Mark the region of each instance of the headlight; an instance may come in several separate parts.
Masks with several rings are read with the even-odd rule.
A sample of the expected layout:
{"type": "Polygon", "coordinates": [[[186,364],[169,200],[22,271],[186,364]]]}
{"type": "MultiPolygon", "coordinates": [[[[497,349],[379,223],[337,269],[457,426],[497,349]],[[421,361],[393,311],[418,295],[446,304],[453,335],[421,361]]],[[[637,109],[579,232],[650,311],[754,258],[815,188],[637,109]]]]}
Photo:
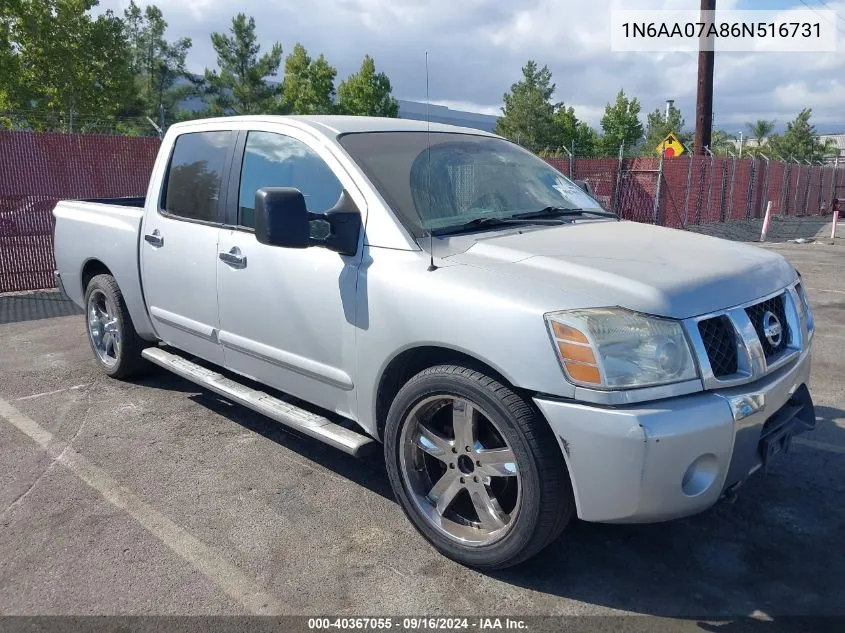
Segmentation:
{"type": "Polygon", "coordinates": [[[811,335],[814,331],[814,319],[807,295],[802,283],[799,282],[796,286],[796,291],[800,300],[800,308],[802,309],[807,329],[811,335]]]}
{"type": "Polygon", "coordinates": [[[683,329],[678,321],[647,316],[619,308],[600,308],[549,313],[545,316],[559,359],[566,374],[573,383],[599,389],[614,389],[644,387],[680,382],[697,378],[698,372],[683,329]]]}

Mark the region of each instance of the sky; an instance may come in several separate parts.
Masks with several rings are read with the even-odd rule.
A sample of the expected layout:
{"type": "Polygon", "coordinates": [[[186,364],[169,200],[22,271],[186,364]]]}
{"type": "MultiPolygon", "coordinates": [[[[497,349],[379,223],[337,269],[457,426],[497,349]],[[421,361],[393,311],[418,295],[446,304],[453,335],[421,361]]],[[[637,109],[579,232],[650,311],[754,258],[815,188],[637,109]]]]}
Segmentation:
{"type": "MultiPolygon", "coordinates": [[[[232,16],[240,11],[255,17],[260,42],[265,50],[278,40],[286,54],[300,41],[314,58],[321,53],[338,69],[338,81],[358,69],[365,53],[374,57],[377,68],[389,74],[396,98],[420,101],[426,100],[425,51],[429,53],[429,92],[431,101],[448,107],[499,115],[503,94],[521,75],[520,69],[529,58],[549,67],[557,87],[554,99],[575,107],[577,116],[597,128],[605,106],[621,88],[641,101],[643,113],[664,107],[665,99],[674,99],[690,130],[694,124],[697,56],[690,53],[622,53],[610,51],[610,9],[686,8],[700,4],[696,0],[156,0],[169,24],[168,38],[191,37],[194,44],[188,58],[188,69],[198,73],[217,64],[208,34],[228,30],[232,16]]],[[[757,9],[835,9],[839,53],[717,53],[715,63],[714,126],[735,134],[748,122],[763,118],[776,120],[779,130],[804,107],[813,107],[813,121],[821,132],[845,131],[845,0],[718,0],[718,8],[757,9]]],[[[130,0],[100,0],[100,9],[121,13],[130,0]]]]}

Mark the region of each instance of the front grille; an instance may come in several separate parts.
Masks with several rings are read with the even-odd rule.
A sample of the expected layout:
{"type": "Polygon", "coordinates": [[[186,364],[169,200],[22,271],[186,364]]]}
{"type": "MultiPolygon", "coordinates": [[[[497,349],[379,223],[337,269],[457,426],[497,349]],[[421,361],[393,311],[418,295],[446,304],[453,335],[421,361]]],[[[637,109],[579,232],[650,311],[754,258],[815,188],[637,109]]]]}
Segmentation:
{"type": "Polygon", "coordinates": [[[719,377],[729,376],[738,373],[738,357],[736,335],[730,320],[726,315],[713,318],[704,320],[698,323],[699,330],[714,376],[719,377]]]}
{"type": "Polygon", "coordinates": [[[767,360],[769,360],[784,350],[787,346],[791,335],[786,316],[785,305],[785,296],[782,294],[747,308],[746,312],[757,333],[767,360]],[[771,342],[765,332],[765,318],[767,313],[773,314],[781,328],[780,338],[775,343],[771,342]]]}

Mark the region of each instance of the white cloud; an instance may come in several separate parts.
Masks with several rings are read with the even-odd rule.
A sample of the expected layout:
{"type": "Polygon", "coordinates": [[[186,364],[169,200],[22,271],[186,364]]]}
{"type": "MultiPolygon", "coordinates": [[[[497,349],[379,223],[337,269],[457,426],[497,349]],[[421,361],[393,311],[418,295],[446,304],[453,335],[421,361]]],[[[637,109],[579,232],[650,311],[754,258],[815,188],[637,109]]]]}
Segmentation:
{"type": "Polygon", "coordinates": [[[775,95],[777,102],[786,108],[794,110],[802,108],[811,103],[815,108],[817,122],[823,120],[830,122],[837,120],[841,122],[840,114],[845,103],[845,85],[838,79],[833,78],[816,82],[813,86],[804,81],[799,81],[779,86],[775,90],[775,95]]]}
{"type": "MultiPolygon", "coordinates": [[[[170,25],[169,37],[190,36],[194,41],[188,65],[196,73],[216,64],[208,36],[211,31],[226,31],[234,13],[243,12],[256,18],[258,34],[265,49],[278,40],[287,54],[298,40],[314,55],[322,52],[338,69],[339,80],[357,70],[365,53],[374,56],[378,68],[389,74],[397,98],[425,100],[425,51],[429,51],[431,101],[455,108],[497,114],[503,93],[520,77],[520,68],[529,58],[548,65],[558,86],[555,98],[575,107],[580,117],[597,126],[606,103],[612,101],[620,88],[640,99],[644,113],[663,107],[666,98],[674,98],[690,128],[694,121],[697,55],[687,53],[627,54],[610,52],[609,23],[611,7],[629,8],[629,0],[411,0],[288,0],[279,3],[257,0],[156,0],[170,25]]],[[[762,117],[776,119],[781,127],[803,107],[814,108],[814,120],[822,129],[845,128],[844,98],[845,54],[719,53],[716,58],[714,111],[717,125],[735,126],[762,117]]],[[[686,8],[690,0],[640,0],[637,8],[686,8]]],[[[720,0],[720,8],[752,8],[750,0],[720,0]]],[[[123,10],[129,0],[101,0],[100,9],[123,10]]],[[[827,4],[845,19],[845,1],[827,0],[827,4]]],[[[840,20],[840,49],[845,50],[845,21],[840,20]]],[[[805,8],[798,0],[794,0],[795,8],[805,8]]]]}
{"type": "Polygon", "coordinates": [[[574,109],[576,116],[580,119],[586,122],[595,128],[599,128],[601,119],[604,114],[604,104],[570,104],[574,109]]]}

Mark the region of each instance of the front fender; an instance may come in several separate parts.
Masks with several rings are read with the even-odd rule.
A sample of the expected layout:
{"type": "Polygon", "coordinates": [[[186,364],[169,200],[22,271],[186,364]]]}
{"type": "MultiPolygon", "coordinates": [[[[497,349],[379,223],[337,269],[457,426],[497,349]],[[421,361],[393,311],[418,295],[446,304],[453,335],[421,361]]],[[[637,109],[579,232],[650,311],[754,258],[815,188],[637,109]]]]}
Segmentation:
{"type": "Polygon", "coordinates": [[[360,274],[357,299],[360,321],[356,336],[356,365],[359,421],[372,435],[377,433],[377,405],[379,384],[391,361],[403,352],[416,347],[437,347],[462,353],[490,366],[513,386],[530,391],[568,397],[574,396],[574,387],[566,381],[548,335],[543,315],[548,312],[550,302],[566,308],[550,288],[537,289],[533,284],[503,276],[496,278],[489,271],[464,265],[445,265],[432,272],[426,271],[427,263],[421,253],[371,248],[372,259],[363,266],[360,274]]]}

